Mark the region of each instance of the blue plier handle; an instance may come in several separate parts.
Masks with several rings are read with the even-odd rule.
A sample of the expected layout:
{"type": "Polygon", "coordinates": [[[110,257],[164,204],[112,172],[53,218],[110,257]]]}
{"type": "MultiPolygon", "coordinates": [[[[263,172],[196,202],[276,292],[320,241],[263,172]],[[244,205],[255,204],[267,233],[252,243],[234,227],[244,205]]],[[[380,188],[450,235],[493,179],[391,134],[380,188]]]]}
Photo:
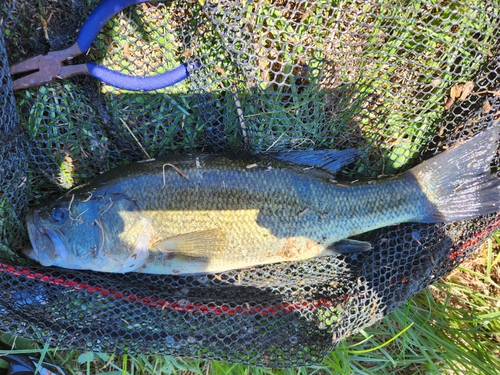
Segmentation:
{"type": "Polygon", "coordinates": [[[188,77],[191,70],[197,66],[195,63],[190,62],[182,64],[176,68],[162,74],[146,77],[126,75],[106,68],[91,62],[77,65],[64,65],[66,61],[84,53],[88,50],[101,29],[109,19],[122,10],[132,5],[147,2],[151,0],[103,0],[91,13],[81,28],[75,44],[64,50],[51,52],[31,58],[11,66],[11,75],[32,73],[13,80],[14,90],[22,89],[41,85],[55,80],[59,78],[66,78],[81,74],[88,74],[106,83],[116,87],[131,90],[151,91],[173,85],[188,77]]]}

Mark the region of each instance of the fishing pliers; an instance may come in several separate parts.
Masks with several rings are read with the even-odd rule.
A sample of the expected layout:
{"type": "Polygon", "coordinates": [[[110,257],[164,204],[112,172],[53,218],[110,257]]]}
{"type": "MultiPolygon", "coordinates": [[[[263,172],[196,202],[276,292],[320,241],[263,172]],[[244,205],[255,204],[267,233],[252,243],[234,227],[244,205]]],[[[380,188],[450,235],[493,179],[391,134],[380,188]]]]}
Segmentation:
{"type": "Polygon", "coordinates": [[[56,80],[70,77],[81,74],[88,74],[106,83],[116,87],[131,90],[139,90],[150,91],[173,85],[188,77],[191,70],[198,66],[192,62],[184,63],[174,69],[158,75],[142,77],[123,74],[106,68],[91,62],[75,65],[64,65],[67,61],[86,52],[89,48],[101,29],[109,19],[122,10],[134,4],[148,2],[148,0],[104,0],[93,10],[81,28],[75,44],[64,50],[51,52],[31,58],[11,66],[11,75],[28,74],[13,80],[14,90],[22,89],[41,85],[56,80]]]}

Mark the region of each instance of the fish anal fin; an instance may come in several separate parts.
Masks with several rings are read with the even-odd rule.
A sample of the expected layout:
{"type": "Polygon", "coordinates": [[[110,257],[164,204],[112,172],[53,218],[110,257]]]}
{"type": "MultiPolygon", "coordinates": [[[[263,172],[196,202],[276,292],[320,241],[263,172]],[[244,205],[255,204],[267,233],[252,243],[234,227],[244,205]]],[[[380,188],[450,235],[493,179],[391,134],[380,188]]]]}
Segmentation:
{"type": "Polygon", "coordinates": [[[156,243],[152,247],[153,251],[157,251],[163,253],[169,253],[176,258],[187,258],[196,259],[202,261],[208,261],[208,260],[221,257],[225,252],[227,248],[227,237],[224,231],[217,229],[212,229],[208,230],[204,230],[186,233],[163,239],[156,243]]]}
{"type": "Polygon", "coordinates": [[[373,248],[370,242],[354,240],[350,239],[345,239],[336,242],[327,247],[326,253],[331,254],[346,254],[367,251],[373,248]]]}

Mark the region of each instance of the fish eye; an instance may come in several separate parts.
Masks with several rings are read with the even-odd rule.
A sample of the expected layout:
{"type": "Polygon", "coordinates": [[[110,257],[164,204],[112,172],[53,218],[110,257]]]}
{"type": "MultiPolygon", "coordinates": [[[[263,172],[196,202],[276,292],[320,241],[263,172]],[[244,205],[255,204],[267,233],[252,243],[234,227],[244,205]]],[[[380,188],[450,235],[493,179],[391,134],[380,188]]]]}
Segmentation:
{"type": "Polygon", "coordinates": [[[56,223],[61,224],[65,222],[67,215],[66,210],[58,207],[52,208],[51,215],[52,218],[56,223]]]}

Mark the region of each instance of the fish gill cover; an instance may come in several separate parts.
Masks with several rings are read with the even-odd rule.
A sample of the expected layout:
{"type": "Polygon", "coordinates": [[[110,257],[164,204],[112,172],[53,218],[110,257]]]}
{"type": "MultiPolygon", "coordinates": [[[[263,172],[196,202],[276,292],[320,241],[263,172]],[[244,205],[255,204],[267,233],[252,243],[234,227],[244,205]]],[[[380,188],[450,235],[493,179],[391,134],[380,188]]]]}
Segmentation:
{"type": "Polygon", "coordinates": [[[172,87],[147,93],[119,90],[89,77],[77,77],[13,93],[9,65],[40,53],[64,48],[74,42],[79,28],[98,1],[5,1],[1,4],[0,63],[0,138],[0,279],[0,330],[63,347],[104,352],[178,355],[278,367],[318,363],[341,340],[384,317],[403,302],[456,267],[499,226],[497,214],[449,224],[404,224],[373,231],[357,239],[371,242],[373,251],[276,264],[200,276],[119,275],[45,267],[22,258],[20,249],[27,239],[25,216],[28,206],[55,196],[115,166],[162,155],[195,151],[253,153],[298,149],[358,149],[362,155],[338,177],[348,180],[399,173],[500,121],[499,7],[488,1],[473,1],[466,5],[452,1],[402,3],[362,1],[174,1],[143,4],[127,8],[108,22],[85,58],[130,75],[159,74],[188,59],[200,63],[189,78],[172,87]]]}

